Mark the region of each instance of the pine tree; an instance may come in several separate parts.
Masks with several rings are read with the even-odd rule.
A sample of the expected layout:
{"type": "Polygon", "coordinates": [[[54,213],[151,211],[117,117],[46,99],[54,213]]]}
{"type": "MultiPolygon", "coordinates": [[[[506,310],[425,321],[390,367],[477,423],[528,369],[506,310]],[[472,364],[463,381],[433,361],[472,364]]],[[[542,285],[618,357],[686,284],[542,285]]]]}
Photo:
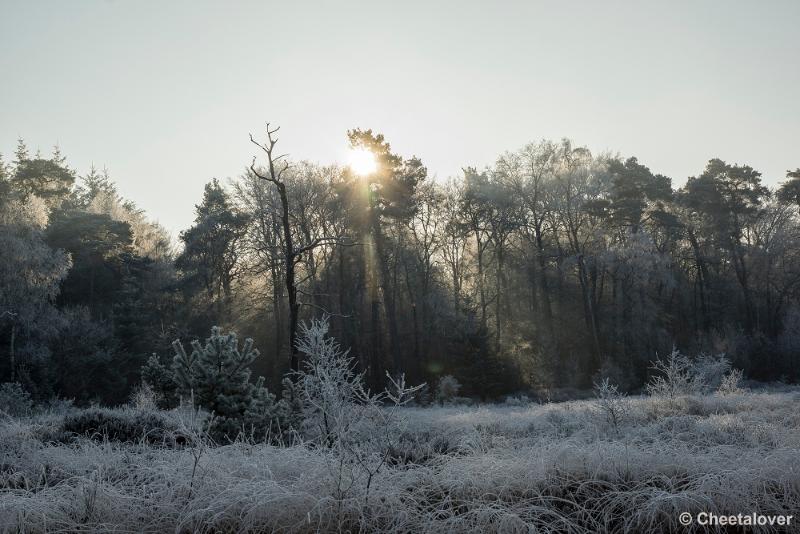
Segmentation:
{"type": "Polygon", "coordinates": [[[219,327],[214,326],[204,346],[197,340],[192,342],[192,352],[187,354],[179,339],[172,343],[176,353],[172,366],[175,381],[181,394],[185,397],[193,396],[196,403],[213,414],[211,433],[216,439],[233,440],[242,432],[256,438],[263,438],[267,433],[276,414],[275,398],[263,385],[263,376],[254,383],[250,381],[251,373],[249,367],[259,355],[259,351],[253,347],[253,339],[247,338],[240,351],[238,339],[234,333],[224,335],[219,327]]]}

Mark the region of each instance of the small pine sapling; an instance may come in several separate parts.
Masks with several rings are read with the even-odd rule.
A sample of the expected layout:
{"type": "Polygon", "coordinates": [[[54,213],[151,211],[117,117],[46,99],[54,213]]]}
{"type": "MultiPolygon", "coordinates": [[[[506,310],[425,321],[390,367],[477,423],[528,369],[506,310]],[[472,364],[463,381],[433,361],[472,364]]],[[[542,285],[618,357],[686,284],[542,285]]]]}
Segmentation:
{"type": "Polygon", "coordinates": [[[251,373],[249,367],[260,354],[253,346],[253,340],[248,338],[240,349],[238,339],[234,333],[224,335],[219,327],[213,327],[211,335],[203,346],[198,340],[192,342],[192,353],[187,353],[178,339],[172,343],[176,353],[172,365],[173,374],[180,394],[184,397],[192,396],[197,404],[212,413],[212,420],[209,432],[215,439],[232,441],[243,433],[254,439],[262,439],[268,436],[277,413],[275,398],[263,385],[263,377],[254,383],[250,381],[251,373]]]}

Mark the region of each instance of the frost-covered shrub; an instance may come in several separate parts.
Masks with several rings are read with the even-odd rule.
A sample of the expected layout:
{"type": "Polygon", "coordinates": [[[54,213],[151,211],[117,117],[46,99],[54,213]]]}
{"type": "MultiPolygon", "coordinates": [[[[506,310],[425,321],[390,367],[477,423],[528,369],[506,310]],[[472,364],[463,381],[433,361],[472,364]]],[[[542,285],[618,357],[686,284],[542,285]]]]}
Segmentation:
{"type": "Polygon", "coordinates": [[[142,382],[139,386],[134,389],[131,395],[129,403],[134,408],[140,410],[152,411],[158,409],[161,403],[159,394],[146,382],[142,382]]]}
{"type": "Polygon", "coordinates": [[[652,368],[657,374],[652,377],[646,388],[647,392],[652,396],[663,397],[673,400],[679,396],[699,393],[703,390],[704,384],[701,378],[697,376],[692,362],[674,348],[667,358],[655,361],[652,368]]]}
{"type": "Polygon", "coordinates": [[[698,380],[702,382],[703,387],[712,390],[714,390],[718,388],[727,372],[731,369],[731,362],[723,353],[716,356],[704,354],[701,354],[692,364],[692,371],[698,380]]]}
{"type": "Polygon", "coordinates": [[[298,350],[305,355],[302,368],[296,375],[296,391],[302,394],[305,437],[318,445],[330,450],[335,454],[328,458],[330,471],[336,488],[335,499],[345,499],[353,488],[362,484],[368,498],[370,487],[374,478],[386,465],[401,433],[403,423],[397,410],[409,402],[420,387],[407,387],[403,375],[396,379],[386,374],[392,388],[376,394],[369,392],[364,385],[363,374],[355,370],[357,361],[332,338],[327,336],[329,326],[326,318],[301,325],[301,336],[297,343],[298,350]]]}
{"type": "Polygon", "coordinates": [[[217,441],[234,441],[241,433],[252,439],[260,440],[269,436],[279,412],[274,396],[263,385],[263,376],[255,383],[250,381],[251,372],[249,366],[260,354],[253,346],[253,340],[248,338],[240,349],[235,333],[224,335],[219,327],[213,327],[211,335],[203,346],[197,339],[191,343],[193,351],[188,355],[179,340],[172,342],[175,353],[172,368],[173,376],[182,397],[187,398],[192,397],[195,403],[212,414],[209,433],[217,441]]]}
{"type": "Polygon", "coordinates": [[[728,373],[724,375],[717,390],[718,393],[724,395],[742,393],[741,383],[743,376],[743,372],[739,369],[731,369],[728,373]]]}
{"type": "Polygon", "coordinates": [[[42,402],[39,406],[39,411],[42,413],[52,415],[58,415],[63,416],[75,409],[74,406],[74,401],[71,399],[65,399],[57,397],[54,397],[42,402]]]}
{"type": "Polygon", "coordinates": [[[33,403],[30,394],[18,383],[4,383],[0,385],[0,412],[13,417],[17,417],[29,415],[33,407],[33,403]]]}
{"type": "Polygon", "coordinates": [[[605,417],[607,423],[612,426],[615,432],[619,432],[619,427],[623,421],[627,418],[631,410],[630,402],[624,393],[621,393],[616,385],[611,384],[607,377],[600,382],[596,384],[594,389],[596,398],[596,403],[605,417]]]}
{"type": "Polygon", "coordinates": [[[436,387],[435,396],[436,400],[440,403],[452,402],[457,397],[461,387],[461,385],[457,379],[451,375],[446,375],[440,378],[436,387]]]}
{"type": "Polygon", "coordinates": [[[136,443],[142,441],[153,444],[172,443],[180,432],[177,424],[160,413],[141,410],[121,409],[90,408],[71,415],[66,416],[61,426],[61,430],[66,441],[75,436],[82,436],[97,440],[107,439],[111,441],[136,443]]]}

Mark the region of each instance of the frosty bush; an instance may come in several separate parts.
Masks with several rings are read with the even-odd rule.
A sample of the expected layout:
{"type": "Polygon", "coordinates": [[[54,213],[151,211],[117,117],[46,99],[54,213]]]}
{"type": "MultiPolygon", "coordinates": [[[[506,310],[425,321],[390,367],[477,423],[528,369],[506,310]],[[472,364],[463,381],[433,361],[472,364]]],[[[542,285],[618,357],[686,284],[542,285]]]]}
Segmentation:
{"type": "Polygon", "coordinates": [[[18,383],[3,383],[0,387],[0,414],[4,414],[13,417],[17,417],[29,415],[33,407],[33,403],[29,393],[18,383]]]}
{"type": "Polygon", "coordinates": [[[718,393],[724,395],[735,394],[743,392],[743,390],[740,386],[743,376],[743,372],[739,369],[731,369],[728,373],[724,375],[717,390],[718,393]]]}
{"type": "Polygon", "coordinates": [[[142,382],[139,386],[135,388],[130,397],[130,405],[136,409],[152,411],[157,409],[161,403],[159,394],[146,382],[142,382]]]}
{"type": "Polygon", "coordinates": [[[506,396],[503,402],[504,405],[509,406],[521,407],[530,405],[532,401],[528,395],[523,393],[515,395],[510,395],[506,396]]]}
{"type": "Polygon", "coordinates": [[[738,375],[738,379],[731,375],[731,362],[724,354],[714,355],[701,354],[693,362],[674,348],[668,358],[656,361],[652,368],[658,373],[647,385],[647,390],[650,395],[669,398],[672,402],[676,397],[704,393],[720,389],[726,380],[725,390],[730,387],[734,387],[734,383],[741,379],[741,371],[738,375]]]}
{"type": "Polygon", "coordinates": [[[645,388],[650,395],[667,398],[671,401],[680,396],[698,393],[703,390],[704,384],[701,378],[697,376],[692,362],[675,348],[666,359],[658,359],[651,368],[660,374],[653,376],[645,388]]]}
{"type": "Polygon", "coordinates": [[[631,409],[629,401],[624,393],[619,392],[618,387],[611,384],[608,378],[604,378],[602,381],[596,384],[594,389],[598,407],[605,416],[606,422],[612,426],[615,432],[619,432],[619,426],[629,414],[631,409]]]}
{"type": "Polygon", "coordinates": [[[717,389],[720,385],[725,375],[731,368],[731,362],[723,353],[716,356],[704,354],[701,354],[693,363],[692,370],[697,379],[702,382],[703,387],[713,390],[717,389]]]}
{"type": "Polygon", "coordinates": [[[224,335],[219,327],[213,327],[211,335],[203,346],[197,339],[191,343],[193,351],[188,355],[178,339],[172,343],[176,353],[172,367],[173,376],[179,393],[186,398],[191,396],[198,405],[212,413],[209,433],[215,440],[232,441],[243,433],[254,440],[268,437],[280,410],[276,405],[275,398],[263,385],[263,377],[254,383],[250,381],[251,372],[249,366],[260,354],[253,346],[253,340],[248,338],[240,349],[235,333],[224,335]]]}
{"type": "Polygon", "coordinates": [[[375,395],[365,388],[363,374],[356,371],[356,361],[332,338],[327,336],[329,326],[326,318],[301,325],[301,335],[296,348],[305,355],[302,369],[296,374],[298,391],[303,399],[304,427],[306,437],[315,443],[332,450],[335,454],[329,458],[337,499],[344,499],[359,482],[364,485],[367,497],[373,480],[386,464],[397,440],[401,423],[397,409],[408,403],[421,386],[407,388],[403,375],[395,380],[387,374],[392,387],[375,395]]]}
{"type": "Polygon", "coordinates": [[[452,402],[457,397],[461,387],[461,385],[456,378],[451,375],[446,375],[440,378],[436,388],[435,397],[438,402],[443,403],[452,402]]]}

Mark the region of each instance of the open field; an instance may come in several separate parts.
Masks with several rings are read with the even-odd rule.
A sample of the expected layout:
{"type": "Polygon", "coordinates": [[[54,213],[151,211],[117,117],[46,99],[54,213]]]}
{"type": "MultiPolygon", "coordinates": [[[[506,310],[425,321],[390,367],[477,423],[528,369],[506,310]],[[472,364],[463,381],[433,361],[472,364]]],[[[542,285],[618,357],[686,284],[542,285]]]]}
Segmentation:
{"type": "MultiPolygon", "coordinates": [[[[686,532],[678,522],[680,512],[799,514],[800,501],[800,387],[763,392],[666,398],[636,397],[625,400],[616,422],[596,401],[468,407],[402,408],[403,423],[389,452],[388,462],[371,478],[330,450],[299,445],[282,447],[242,442],[216,447],[191,439],[172,446],[86,438],[66,439],[60,426],[65,414],[42,414],[29,418],[4,420],[0,425],[0,523],[2,532],[324,532],[347,531],[372,532],[686,532]]],[[[129,407],[116,411],[132,418],[141,416],[129,407]]],[[[168,412],[164,419],[181,420],[179,412],[168,412]]],[[[749,531],[780,531],[765,525],[749,531]]]]}

